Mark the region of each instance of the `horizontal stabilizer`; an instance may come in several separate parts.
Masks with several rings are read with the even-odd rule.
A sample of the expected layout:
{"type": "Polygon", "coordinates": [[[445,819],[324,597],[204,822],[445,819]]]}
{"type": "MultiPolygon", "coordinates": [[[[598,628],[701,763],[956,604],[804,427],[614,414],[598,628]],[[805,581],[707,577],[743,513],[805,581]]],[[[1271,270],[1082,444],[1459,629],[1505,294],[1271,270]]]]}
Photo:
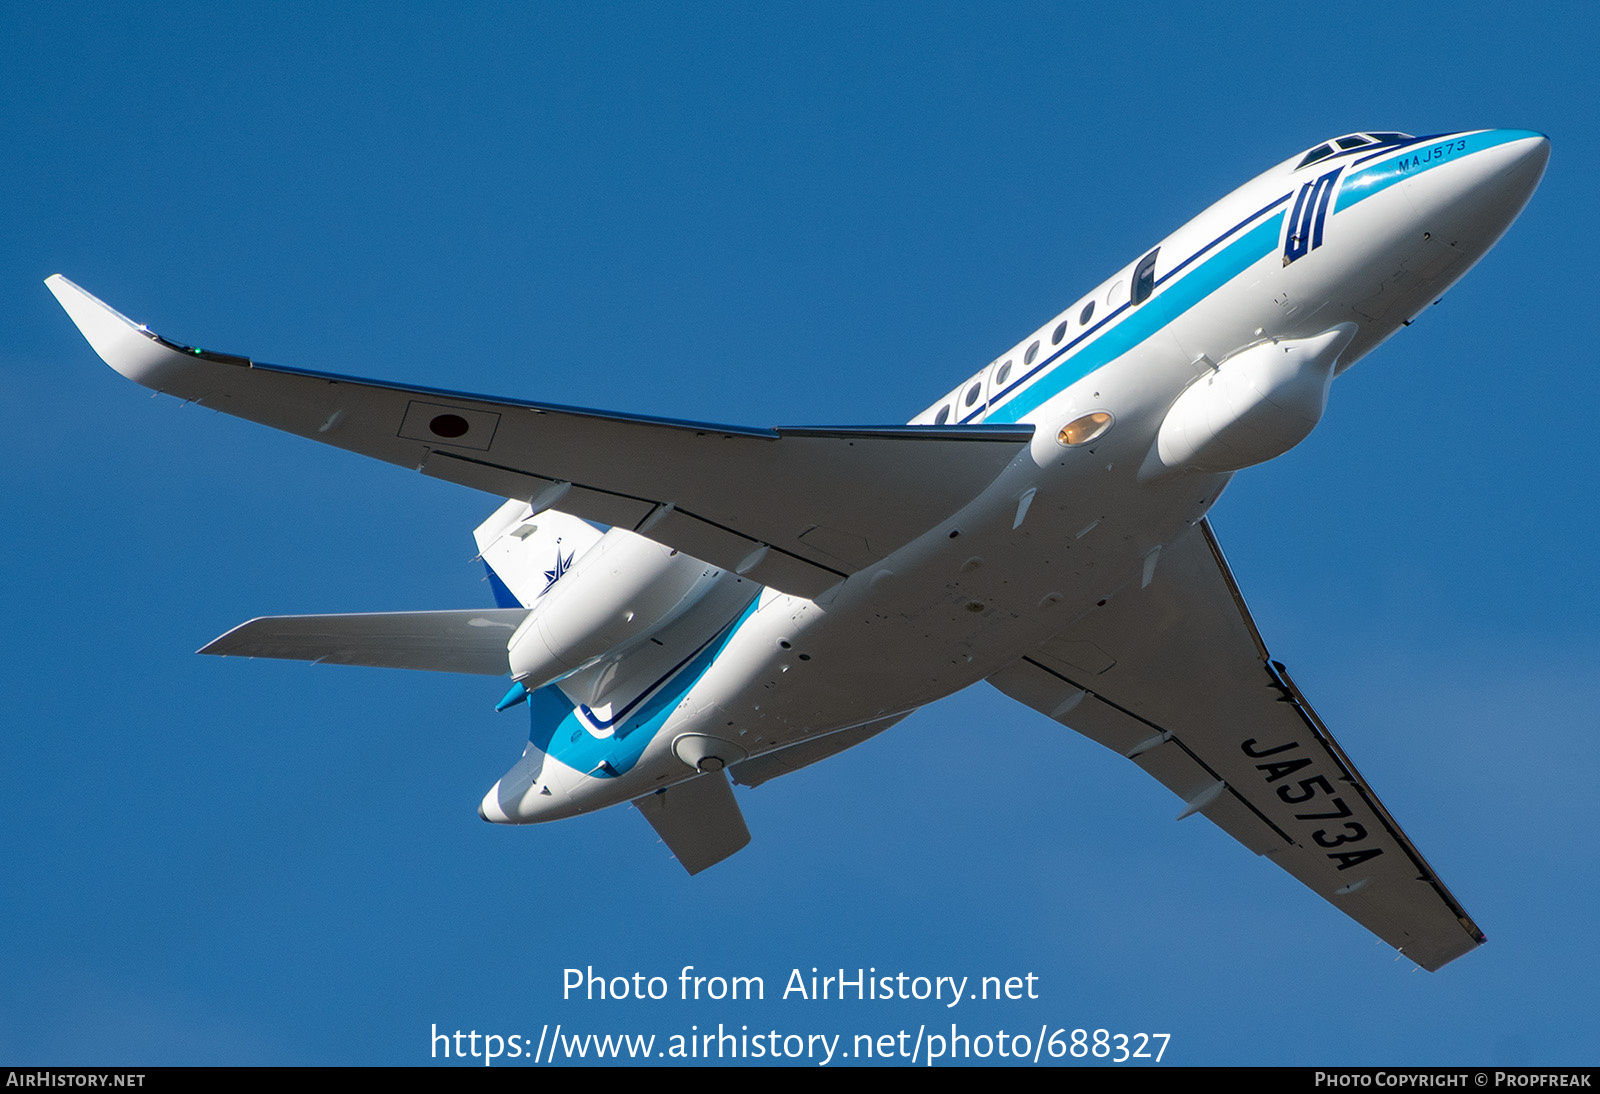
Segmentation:
{"type": "Polygon", "coordinates": [[[751,838],[731,786],[721,770],[707,773],[637,799],[633,802],[688,873],[694,875],[732,855],[747,845],[751,838]]]}
{"type": "Polygon", "coordinates": [[[749,428],[630,415],[384,383],[270,365],[171,342],[134,323],[58,274],[45,282],[94,348],[114,369],[142,385],[207,407],[490,493],[641,534],[695,558],[790,594],[814,597],[897,550],[963,508],[1027,448],[1034,429],[1028,425],[749,428]]]}
{"type": "Polygon", "coordinates": [[[508,671],[507,642],[529,613],[525,608],[261,617],[242,624],[197,651],[203,654],[300,660],[323,663],[504,676],[508,671]]]}

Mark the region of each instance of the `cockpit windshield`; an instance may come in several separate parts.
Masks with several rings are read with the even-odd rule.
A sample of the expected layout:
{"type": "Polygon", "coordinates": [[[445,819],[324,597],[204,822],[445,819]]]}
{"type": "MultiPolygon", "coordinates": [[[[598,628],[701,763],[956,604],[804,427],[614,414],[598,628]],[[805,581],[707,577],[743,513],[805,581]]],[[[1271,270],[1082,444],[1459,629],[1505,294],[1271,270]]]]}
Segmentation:
{"type": "Polygon", "coordinates": [[[1295,167],[1298,170],[1341,153],[1367,147],[1374,147],[1410,139],[1410,135],[1396,132],[1378,132],[1349,134],[1317,146],[1307,151],[1295,167]]]}

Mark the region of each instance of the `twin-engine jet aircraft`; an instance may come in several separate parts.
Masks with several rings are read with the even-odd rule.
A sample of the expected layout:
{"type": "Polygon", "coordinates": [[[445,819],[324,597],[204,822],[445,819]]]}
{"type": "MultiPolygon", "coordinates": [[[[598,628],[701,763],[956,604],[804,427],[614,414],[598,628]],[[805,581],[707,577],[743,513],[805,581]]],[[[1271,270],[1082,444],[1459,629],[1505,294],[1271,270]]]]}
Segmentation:
{"type": "Polygon", "coordinates": [[[501,707],[527,703],[533,731],[522,757],[483,797],[481,817],[509,825],[550,820],[632,801],[691,874],[731,856],[751,838],[728,779],[751,787],[840,752],[886,730],[920,707],[981,680],[1132,760],[1179,796],[1179,819],[1199,812],[1430,971],[1473,949],[1484,937],[1379,801],[1260,638],[1205,517],[1233,473],[1288,451],[1319,423],[1333,379],[1432,303],[1488,251],[1525,206],[1548,162],[1547,138],[1522,130],[1475,130],[1418,138],[1391,132],[1347,134],[1291,158],[1231,193],[1016,344],[905,426],[756,429],[628,415],[402,386],[275,366],[171,342],[121,315],[57,274],[46,282],[92,346],[117,372],[158,391],[509,499],[475,531],[499,608],[253,619],[200,652],[499,675],[513,680],[501,707]]]}

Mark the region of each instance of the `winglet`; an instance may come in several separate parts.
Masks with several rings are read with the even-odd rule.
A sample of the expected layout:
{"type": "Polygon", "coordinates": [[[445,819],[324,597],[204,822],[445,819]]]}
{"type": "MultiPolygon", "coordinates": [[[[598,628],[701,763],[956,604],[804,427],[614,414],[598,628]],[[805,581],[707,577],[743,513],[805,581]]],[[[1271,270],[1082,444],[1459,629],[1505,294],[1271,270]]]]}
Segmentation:
{"type": "Polygon", "coordinates": [[[44,282],[98,355],[117,372],[147,387],[162,389],[166,378],[193,366],[191,358],[178,349],[166,345],[145,327],[132,321],[61,275],[56,273],[44,282]]]}

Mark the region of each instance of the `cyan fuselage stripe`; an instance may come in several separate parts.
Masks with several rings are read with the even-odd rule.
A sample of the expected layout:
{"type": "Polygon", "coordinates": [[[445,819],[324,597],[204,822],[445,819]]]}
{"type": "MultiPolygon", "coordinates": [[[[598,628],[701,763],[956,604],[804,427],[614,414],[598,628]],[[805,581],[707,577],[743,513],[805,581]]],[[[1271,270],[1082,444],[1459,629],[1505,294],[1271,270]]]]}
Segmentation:
{"type": "Polygon", "coordinates": [[[1463,136],[1449,135],[1447,139],[1434,139],[1433,143],[1423,148],[1424,141],[1408,147],[1398,155],[1347,174],[1335,205],[1335,213],[1341,211],[1397,183],[1448,162],[1459,160],[1475,152],[1536,135],[1530,131],[1496,129],[1463,136]]]}
{"type": "MultiPolygon", "coordinates": [[[[1089,374],[1138,345],[1279,246],[1284,214],[1280,213],[1260,223],[1210,257],[1178,284],[1141,305],[1126,321],[1074,355],[1075,350],[1131,307],[1125,302],[963,418],[962,425],[980,418],[989,423],[1015,423],[1089,374]]],[[[1356,166],[1382,156],[1394,156],[1359,170],[1348,170],[1341,182],[1332,210],[1335,214],[1402,180],[1432,168],[1511,141],[1540,136],[1532,131],[1497,129],[1471,134],[1424,138],[1389,147],[1356,161],[1356,166]]],[[[1254,213],[1182,261],[1157,282],[1159,288],[1245,226],[1291,199],[1293,190],[1254,213]]]]}
{"type": "MultiPolygon", "coordinates": [[[[1055,364],[1113,321],[1131,306],[1129,302],[1124,302],[1035,366],[1020,375],[988,401],[987,408],[995,408],[1012,394],[1026,387],[1055,364]]],[[[1249,215],[1180,262],[1159,278],[1155,286],[1159,288],[1180,275],[1184,270],[1251,223],[1289,200],[1290,193],[1284,195],[1249,215]]],[[[980,406],[957,424],[967,424],[986,413],[986,406],[980,406]]],[[[997,416],[994,411],[990,411],[991,419],[997,416]]]]}
{"type": "Polygon", "coordinates": [[[580,773],[595,777],[616,777],[629,771],[684,696],[695,686],[761,601],[756,595],[733,622],[707,643],[680,673],[675,669],[645,693],[649,698],[629,724],[609,737],[596,737],[554,684],[538,690],[530,700],[531,731],[529,741],[548,755],[580,773]],[[676,672],[676,678],[670,686],[661,686],[663,681],[671,679],[676,672]],[[565,710],[564,717],[554,717],[557,710],[565,710]]]}
{"type": "MultiPolygon", "coordinates": [[[[1284,213],[1280,210],[1234,240],[1178,281],[1137,308],[1131,316],[1027,387],[1005,404],[991,410],[987,421],[1017,422],[1074,383],[1131,350],[1278,247],[1284,213]]],[[[1285,203],[1287,194],[1265,208],[1272,209],[1285,203]]]]}

